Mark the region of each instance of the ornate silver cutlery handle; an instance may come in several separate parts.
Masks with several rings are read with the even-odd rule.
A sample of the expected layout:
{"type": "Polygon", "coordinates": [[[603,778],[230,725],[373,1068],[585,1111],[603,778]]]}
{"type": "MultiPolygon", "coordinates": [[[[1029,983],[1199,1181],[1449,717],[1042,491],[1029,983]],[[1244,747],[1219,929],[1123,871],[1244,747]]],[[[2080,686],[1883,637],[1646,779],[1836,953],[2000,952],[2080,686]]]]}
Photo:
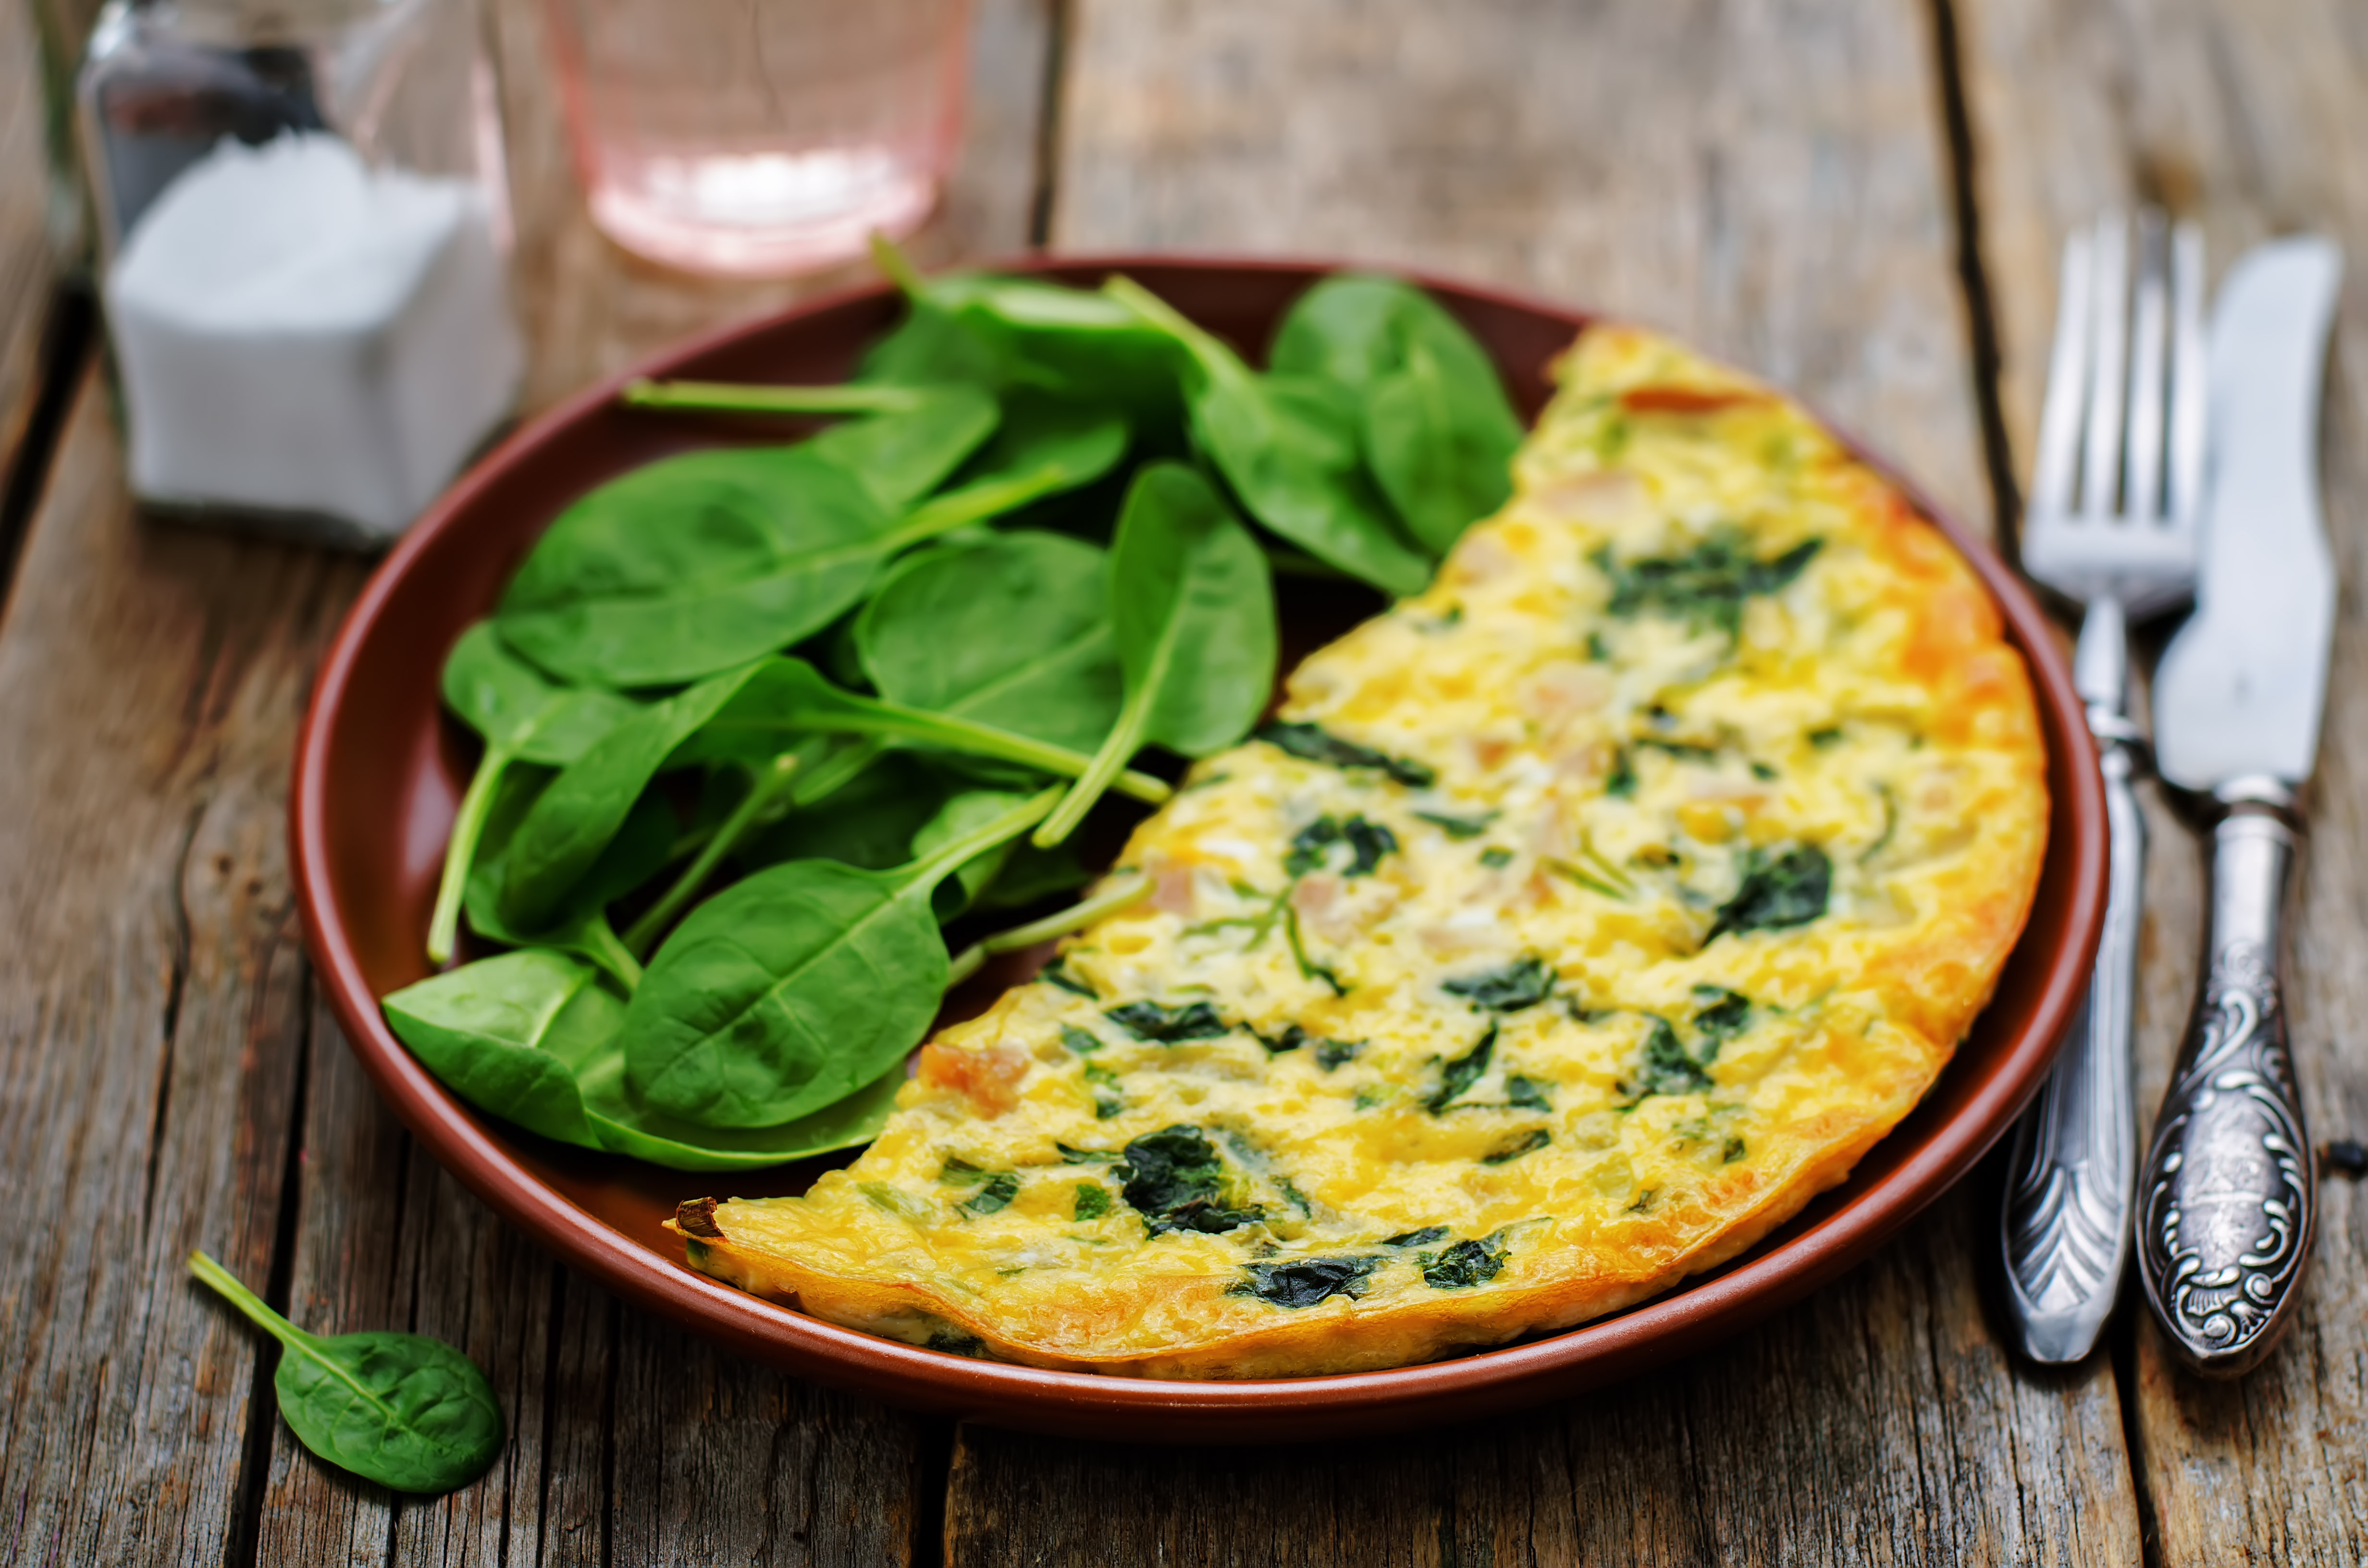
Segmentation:
{"type": "Polygon", "coordinates": [[[2281,981],[2284,931],[2298,835],[2289,814],[2293,797],[2274,780],[2248,778],[2218,791],[2230,811],[2214,825],[2203,980],[2140,1181],[2138,1255],[2147,1298],[2179,1359],[2205,1376],[2237,1376],[2259,1364],[2288,1324],[2297,1301],[2315,1228],[2315,1171],[2289,1049],[2281,981]]]}
{"type": "Polygon", "coordinates": [[[2146,833],[2133,784],[2144,760],[2138,733],[2119,710],[2127,652],[2119,606],[2108,598],[2091,607],[2082,629],[2080,666],[2090,729],[2098,739],[2110,834],[2107,907],[2089,992],[2072,1022],[2039,1097],[2019,1124],[2001,1228],[2006,1279],[2023,1352],[2044,1364],[2078,1361],[2095,1346],[2114,1304],[2129,1253],[2130,1215],[2136,1154],[2131,1056],[2135,984],[2146,833]]]}

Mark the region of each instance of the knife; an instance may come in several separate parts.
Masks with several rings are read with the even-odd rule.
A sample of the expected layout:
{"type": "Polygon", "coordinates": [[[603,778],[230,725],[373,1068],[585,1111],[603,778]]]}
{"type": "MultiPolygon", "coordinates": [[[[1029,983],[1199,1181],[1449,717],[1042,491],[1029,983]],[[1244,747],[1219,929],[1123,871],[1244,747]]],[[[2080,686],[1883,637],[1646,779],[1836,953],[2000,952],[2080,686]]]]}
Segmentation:
{"type": "Polygon", "coordinates": [[[2214,314],[2209,349],[2211,458],[2195,612],[2165,651],[2156,683],[2157,764],[2163,778],[2215,801],[2202,981],[2138,1187],[2137,1250],[2146,1296],[2178,1359],[2203,1376],[2237,1376],[2260,1362],[2292,1319],[2314,1234],[2317,1177],[2290,1055],[2282,981],[2285,926],[2300,831],[2297,793],[2314,767],[2333,627],[2337,582],[2319,510],[2317,456],[2322,374],[2342,262],[2336,245],[2305,236],[2260,246],[2231,270],[2214,314]]]}

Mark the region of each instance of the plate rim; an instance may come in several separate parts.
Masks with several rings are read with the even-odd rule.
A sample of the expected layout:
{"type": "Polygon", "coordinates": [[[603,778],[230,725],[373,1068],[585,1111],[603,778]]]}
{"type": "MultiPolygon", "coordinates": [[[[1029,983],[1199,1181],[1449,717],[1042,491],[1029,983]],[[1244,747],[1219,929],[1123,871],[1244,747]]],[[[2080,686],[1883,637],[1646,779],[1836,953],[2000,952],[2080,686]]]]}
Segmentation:
{"type": "MultiPolygon", "coordinates": [[[[643,357],[525,422],[459,478],[382,559],[347,612],[318,668],[296,741],[288,840],[307,949],[348,1043],[381,1097],[438,1163],[529,1238],[622,1299],[686,1324],[736,1353],[892,1403],[1017,1429],[1160,1442],[1284,1442],[1479,1417],[1618,1381],[1724,1338],[1821,1287],[1856,1265],[1968,1173],[2035,1092],[2083,990],[2103,918],[2106,853],[2102,782],[2065,654],[2037,598],[1993,550],[1890,463],[1811,406],[1811,413],[1932,523],[1981,578],[2030,672],[2050,755],[2051,833],[2068,830],[2072,859],[2066,932],[2025,1029],[1987,1079],[1893,1170],[1813,1219],[1793,1218],[1735,1262],[1616,1314],[1527,1342],[1409,1367],[1292,1379],[1167,1381],[1047,1369],[935,1352],[826,1323],[702,1276],[628,1237],[527,1170],[404,1049],[384,1023],[338,914],[328,848],[329,733],[363,651],[412,566],[507,468],[616,397],[622,386],[758,334],[894,291],[886,282],[849,286],[700,334],[643,357]]],[[[1188,252],[1037,254],[981,264],[1006,272],[1175,270],[1316,276],[1338,270],[1384,270],[1371,263],[1188,252]]],[[[1392,266],[1385,270],[1442,293],[1567,325],[1570,333],[1613,318],[1517,292],[1392,266]]]]}

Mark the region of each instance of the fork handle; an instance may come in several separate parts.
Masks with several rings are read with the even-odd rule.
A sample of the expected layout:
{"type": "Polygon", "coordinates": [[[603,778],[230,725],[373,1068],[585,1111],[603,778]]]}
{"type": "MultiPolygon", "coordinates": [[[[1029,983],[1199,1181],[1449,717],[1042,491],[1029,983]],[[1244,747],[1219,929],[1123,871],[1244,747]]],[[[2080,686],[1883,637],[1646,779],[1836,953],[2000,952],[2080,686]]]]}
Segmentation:
{"type": "Polygon", "coordinates": [[[2226,787],[2220,794],[2230,809],[2214,825],[2203,979],[2140,1181],[2139,1255],[2146,1298],[2177,1358],[2200,1375],[2230,1378],[2250,1369],[2269,1353],[2296,1308],[2315,1229],[2316,1175],[2289,1047],[2282,985],[2284,937],[2299,834],[2285,790],[2267,779],[2226,787]]]}
{"type": "Polygon", "coordinates": [[[2135,969],[2146,835],[2134,784],[2146,761],[2142,740],[2119,708],[2126,650],[2121,616],[2092,611],[2084,619],[2081,645],[2089,726],[2099,744],[2110,834],[2107,907],[2089,987],[2067,1030],[2039,1097],[2020,1121],[2002,1215],[2001,1237],[2009,1309],[2024,1355],[2044,1364],[2078,1362],[2093,1349],[2112,1312],[2127,1262],[2136,1149],[2131,1045],[2135,969]]]}

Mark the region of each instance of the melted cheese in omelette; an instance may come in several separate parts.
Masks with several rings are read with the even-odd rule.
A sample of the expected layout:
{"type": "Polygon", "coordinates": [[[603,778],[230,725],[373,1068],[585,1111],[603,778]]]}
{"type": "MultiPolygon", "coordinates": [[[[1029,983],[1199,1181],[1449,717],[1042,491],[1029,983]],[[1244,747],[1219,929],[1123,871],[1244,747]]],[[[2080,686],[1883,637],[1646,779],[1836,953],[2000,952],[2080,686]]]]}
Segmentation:
{"type": "Polygon", "coordinates": [[[1837,1181],[1926,1091],[1983,1004],[2024,920],[2045,843],[2044,758],[2027,675],[1972,571],[1902,499],[1792,404],[1645,333],[1598,327],[1562,361],[1562,390],[1518,459],[1516,498],[1462,540],[1432,585],[1307,660],[1263,736],[1198,765],[1178,797],[1137,829],[1121,863],[1152,874],[1156,895],[1074,937],[1048,974],[930,1043],[883,1136],[803,1198],[689,1204],[677,1221],[697,1267],[830,1321],[921,1344],[1042,1366],[1151,1376],[1251,1377],[1390,1367],[1578,1322],[1647,1297],[1742,1250],[1837,1181]]]}

